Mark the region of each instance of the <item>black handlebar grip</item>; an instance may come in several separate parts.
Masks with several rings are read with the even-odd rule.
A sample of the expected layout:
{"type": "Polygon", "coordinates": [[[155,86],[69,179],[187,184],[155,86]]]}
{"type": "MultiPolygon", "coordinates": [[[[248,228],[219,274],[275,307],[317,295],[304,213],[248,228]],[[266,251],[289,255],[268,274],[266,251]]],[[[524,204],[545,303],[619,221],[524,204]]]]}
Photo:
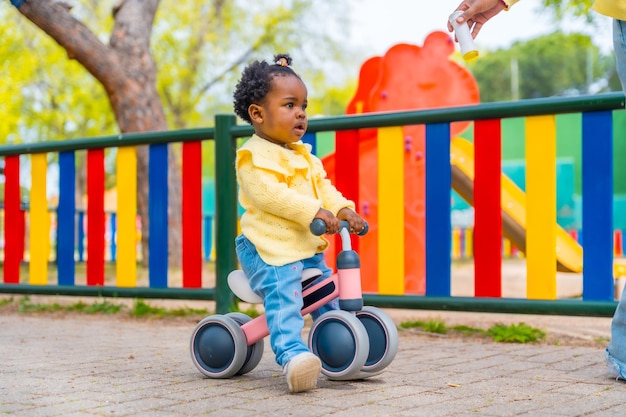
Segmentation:
{"type": "MultiPolygon", "coordinates": [[[[321,219],[317,218],[312,221],[310,225],[310,229],[311,233],[317,236],[320,236],[326,233],[326,223],[321,219]]],[[[358,235],[363,236],[368,233],[369,228],[367,222],[365,222],[365,226],[358,235]]],[[[349,230],[350,227],[348,221],[341,221],[341,227],[349,230]]]]}
{"type": "Polygon", "coordinates": [[[320,236],[326,233],[326,225],[324,221],[321,219],[317,218],[312,221],[310,225],[310,232],[316,236],[320,236]]]}

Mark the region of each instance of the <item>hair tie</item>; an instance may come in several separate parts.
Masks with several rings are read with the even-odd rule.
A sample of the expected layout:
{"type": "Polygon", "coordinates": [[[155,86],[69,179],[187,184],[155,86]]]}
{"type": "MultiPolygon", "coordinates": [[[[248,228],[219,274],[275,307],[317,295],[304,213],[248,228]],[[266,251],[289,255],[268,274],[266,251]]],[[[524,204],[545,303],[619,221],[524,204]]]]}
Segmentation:
{"type": "Polygon", "coordinates": [[[283,67],[287,67],[289,65],[288,61],[285,57],[281,57],[276,61],[276,65],[282,66],[283,67]]]}

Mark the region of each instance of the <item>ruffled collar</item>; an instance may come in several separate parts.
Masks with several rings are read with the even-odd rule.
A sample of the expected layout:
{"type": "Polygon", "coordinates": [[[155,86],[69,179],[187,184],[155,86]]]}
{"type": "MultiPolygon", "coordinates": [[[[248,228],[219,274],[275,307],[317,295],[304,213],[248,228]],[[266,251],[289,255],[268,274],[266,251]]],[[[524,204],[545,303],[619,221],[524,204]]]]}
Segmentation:
{"type": "Polygon", "coordinates": [[[299,142],[288,144],[286,148],[263,139],[255,134],[239,149],[238,154],[249,153],[253,164],[258,167],[287,175],[293,175],[296,170],[310,170],[310,161],[309,156],[312,148],[310,144],[299,142]]]}

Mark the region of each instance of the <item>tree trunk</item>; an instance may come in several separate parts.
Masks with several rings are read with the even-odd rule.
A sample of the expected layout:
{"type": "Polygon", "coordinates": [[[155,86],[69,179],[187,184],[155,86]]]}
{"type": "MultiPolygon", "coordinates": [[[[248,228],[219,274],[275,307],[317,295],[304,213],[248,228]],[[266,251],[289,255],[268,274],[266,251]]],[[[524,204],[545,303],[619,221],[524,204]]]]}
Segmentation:
{"type": "MultiPolygon", "coordinates": [[[[67,51],[68,57],[81,63],[103,86],[108,96],[121,133],[167,130],[167,125],[162,104],[156,86],[156,66],[150,51],[150,38],[155,14],[160,0],[122,0],[117,3],[113,11],[115,21],[109,45],[105,45],[83,24],[71,15],[67,4],[48,0],[27,0],[20,4],[16,2],[19,11],[51,37],[67,51]]],[[[181,176],[171,145],[169,151],[169,253],[170,265],[176,267],[181,264],[181,220],[180,211],[181,189],[181,176]]],[[[137,200],[137,209],[142,221],[143,262],[147,266],[148,258],[149,221],[148,216],[148,147],[138,147],[137,180],[138,193],[137,200]]]]}

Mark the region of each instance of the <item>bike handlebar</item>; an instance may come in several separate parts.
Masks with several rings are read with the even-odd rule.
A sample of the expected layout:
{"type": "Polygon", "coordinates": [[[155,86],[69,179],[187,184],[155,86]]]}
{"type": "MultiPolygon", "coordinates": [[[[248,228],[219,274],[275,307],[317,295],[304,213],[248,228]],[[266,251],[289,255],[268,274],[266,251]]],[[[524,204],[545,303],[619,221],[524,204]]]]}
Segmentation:
{"type": "MultiPolygon", "coordinates": [[[[310,226],[310,230],[315,236],[320,236],[326,233],[326,225],[323,219],[317,218],[311,222],[310,226]]],[[[359,236],[363,236],[368,233],[369,227],[366,221],[364,228],[360,232],[356,234],[359,236]]],[[[349,232],[350,227],[348,222],[343,220],[339,222],[341,225],[340,230],[346,228],[349,232]]]]}

